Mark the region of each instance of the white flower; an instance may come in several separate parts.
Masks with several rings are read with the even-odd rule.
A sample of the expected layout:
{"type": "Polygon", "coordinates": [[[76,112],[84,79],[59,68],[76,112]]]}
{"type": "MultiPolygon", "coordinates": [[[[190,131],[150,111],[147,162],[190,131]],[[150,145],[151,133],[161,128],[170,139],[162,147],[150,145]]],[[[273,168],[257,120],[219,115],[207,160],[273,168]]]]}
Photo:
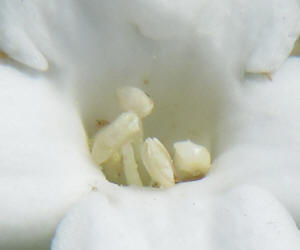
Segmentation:
{"type": "Polygon", "coordinates": [[[252,1],[238,0],[216,1],[140,1],[90,1],[68,0],[64,1],[2,0],[0,4],[0,48],[9,58],[1,59],[0,72],[0,132],[0,249],[48,249],[56,228],[56,232],[52,245],[52,250],[85,249],[204,249],[208,250],[259,249],[300,249],[300,236],[296,224],[300,225],[299,176],[300,120],[297,115],[300,107],[299,94],[299,58],[288,59],[282,66],[300,32],[299,0],[262,0],[252,1]],[[87,139],[96,132],[96,119],[113,120],[119,112],[114,99],[115,88],[124,85],[136,86],[151,94],[155,104],[155,109],[145,128],[145,134],[159,138],[169,148],[174,141],[190,139],[209,148],[212,155],[212,169],[206,178],[195,182],[183,183],[164,191],[118,186],[107,182],[91,159],[87,139]],[[272,82],[262,75],[252,73],[271,73],[272,82]]]}

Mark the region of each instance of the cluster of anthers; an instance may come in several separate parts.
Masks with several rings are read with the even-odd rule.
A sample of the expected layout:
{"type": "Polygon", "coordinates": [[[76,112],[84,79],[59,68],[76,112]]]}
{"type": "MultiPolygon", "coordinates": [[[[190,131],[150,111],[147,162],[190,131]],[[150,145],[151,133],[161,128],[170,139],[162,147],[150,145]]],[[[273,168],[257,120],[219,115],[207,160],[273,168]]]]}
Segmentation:
{"type": "Polygon", "coordinates": [[[210,155],[207,149],[188,140],[178,142],[174,143],[174,155],[173,160],[164,145],[156,138],[148,138],[144,140],[143,134],[142,119],[150,114],[153,108],[153,102],[148,95],[138,88],[132,87],[124,87],[117,90],[117,97],[121,108],[124,112],[120,115],[112,122],[101,127],[92,139],[92,157],[100,167],[107,179],[112,182],[123,185],[148,186],[167,188],[172,186],[177,182],[199,179],[205,175],[210,168],[210,155]]]}

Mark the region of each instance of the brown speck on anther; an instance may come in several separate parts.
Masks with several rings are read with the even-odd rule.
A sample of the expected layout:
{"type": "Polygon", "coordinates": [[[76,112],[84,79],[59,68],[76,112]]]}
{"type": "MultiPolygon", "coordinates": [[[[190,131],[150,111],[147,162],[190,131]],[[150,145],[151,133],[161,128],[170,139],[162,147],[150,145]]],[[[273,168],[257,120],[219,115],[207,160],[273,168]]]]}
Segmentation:
{"type": "Polygon", "coordinates": [[[263,72],[262,74],[270,81],[272,81],[272,77],[270,72],[263,72]]]}
{"type": "Polygon", "coordinates": [[[146,79],[142,82],[146,85],[149,84],[149,80],[146,79]]]}
{"type": "Polygon", "coordinates": [[[185,182],[194,181],[202,179],[204,176],[205,175],[200,175],[196,176],[193,176],[188,178],[180,179],[181,180],[176,179],[176,183],[185,182]]]}
{"type": "Polygon", "coordinates": [[[99,120],[96,120],[97,124],[97,127],[100,128],[101,128],[109,124],[110,123],[106,120],[101,120],[103,119],[99,120]]]}
{"type": "Polygon", "coordinates": [[[150,98],[151,98],[150,94],[146,93],[148,92],[143,92],[150,98]]]}
{"type": "Polygon", "coordinates": [[[153,188],[159,188],[159,184],[156,182],[155,181],[152,185],[153,188]]]}

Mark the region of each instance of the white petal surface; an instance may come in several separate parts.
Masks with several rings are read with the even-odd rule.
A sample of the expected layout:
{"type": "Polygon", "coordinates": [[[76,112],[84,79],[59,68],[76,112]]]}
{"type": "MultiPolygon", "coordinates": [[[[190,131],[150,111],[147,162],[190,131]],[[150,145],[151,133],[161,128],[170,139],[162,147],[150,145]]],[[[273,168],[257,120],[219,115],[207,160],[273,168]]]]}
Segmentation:
{"type": "Polygon", "coordinates": [[[57,223],[71,204],[84,194],[89,192],[102,178],[91,162],[84,132],[78,114],[59,93],[56,87],[37,75],[20,73],[12,68],[0,65],[0,109],[1,119],[0,124],[1,128],[0,133],[0,197],[1,201],[0,212],[0,249],[36,249],[47,248],[57,223]]]}
{"type": "Polygon", "coordinates": [[[107,250],[124,249],[136,249],[145,250],[156,249],[160,250],[165,249],[172,249],[176,250],[185,249],[198,249],[200,244],[205,249],[210,249],[210,237],[208,237],[211,231],[210,224],[213,207],[212,200],[213,196],[205,197],[201,197],[200,193],[187,193],[187,189],[177,189],[176,187],[167,191],[149,191],[136,190],[129,188],[123,188],[116,192],[111,193],[106,197],[100,193],[96,193],[90,196],[77,206],[73,208],[60,225],[55,238],[52,244],[52,250],[73,250],[83,249],[90,250],[103,249],[107,250]]]}
{"type": "MultiPolygon", "coordinates": [[[[43,60],[37,54],[37,50],[31,48],[32,58],[30,58],[30,48],[26,51],[27,40],[32,40],[32,44],[53,61],[58,62],[71,63],[79,69],[78,61],[84,63],[88,61],[90,67],[94,59],[102,58],[104,62],[114,62],[118,70],[131,69],[123,64],[133,57],[141,62],[149,56],[156,56],[160,49],[160,45],[170,45],[172,49],[181,47],[183,41],[187,46],[191,42],[200,46],[208,46],[213,50],[218,52],[223,59],[230,55],[233,63],[239,65],[246,65],[241,70],[264,72],[268,72],[277,68],[283,61],[291,50],[300,30],[299,0],[258,0],[250,2],[246,0],[228,0],[224,1],[210,0],[167,1],[157,0],[149,2],[138,0],[127,2],[116,0],[111,2],[103,1],[92,1],[87,4],[79,0],[75,0],[43,2],[34,0],[21,1],[15,0],[2,0],[0,11],[0,30],[3,35],[0,40],[0,48],[4,48],[9,55],[13,56],[16,50],[22,55],[17,60],[31,67],[41,69],[45,67],[43,60]],[[119,54],[119,63],[111,54],[113,46],[117,49],[115,55],[119,54]],[[12,49],[7,49],[8,44],[12,44],[12,49]],[[121,36],[123,40],[117,40],[121,36]]],[[[143,68],[150,63],[149,58],[141,65],[135,65],[143,68]]]]}
{"type": "Polygon", "coordinates": [[[300,59],[295,57],[289,59],[277,73],[272,76],[272,82],[264,77],[254,76],[248,76],[242,85],[243,93],[242,91],[243,102],[240,106],[232,107],[229,114],[224,117],[217,130],[217,134],[218,141],[216,149],[216,156],[214,160],[214,166],[209,174],[218,176],[214,182],[218,182],[220,187],[231,186],[244,183],[255,184],[266,188],[276,195],[279,200],[288,208],[298,225],[300,225],[300,186],[299,182],[300,168],[300,163],[298,154],[300,147],[300,136],[299,131],[300,123],[300,119],[298,115],[300,108],[300,101],[299,97],[300,87],[299,83],[300,75],[300,59]]]}
{"type": "Polygon", "coordinates": [[[59,226],[52,244],[52,250],[101,250],[130,249],[149,250],[153,249],[162,250],[169,249],[180,250],[185,249],[196,250],[200,249],[211,250],[279,250],[284,249],[297,250],[300,246],[300,234],[293,220],[287,212],[274,197],[267,192],[255,187],[239,187],[227,193],[217,196],[210,194],[207,189],[205,194],[199,190],[200,185],[193,185],[193,189],[181,187],[166,191],[149,191],[139,192],[135,190],[123,189],[107,197],[100,193],[96,193],[85,199],[71,210],[59,226]],[[135,202],[137,198],[139,202],[135,202]]]}
{"type": "MultiPolygon", "coordinates": [[[[84,124],[90,136],[95,131],[94,122],[97,117],[112,121],[119,107],[112,104],[108,113],[106,106],[114,97],[115,89],[123,85],[137,86],[153,94],[156,110],[153,115],[160,118],[163,107],[168,113],[181,112],[185,113],[185,119],[191,119],[187,110],[196,105],[201,116],[205,116],[208,124],[201,123],[201,130],[209,129],[213,119],[208,113],[219,113],[222,105],[214,105],[216,97],[221,101],[227,101],[228,89],[232,88],[231,80],[232,72],[236,78],[245,71],[268,72],[277,69],[288,55],[300,31],[299,0],[259,0],[253,1],[239,0],[213,1],[209,0],[167,1],[158,0],[149,2],[138,0],[127,2],[121,0],[107,1],[90,1],[88,4],[79,0],[53,1],[49,2],[32,0],[21,1],[17,0],[2,0],[0,7],[0,29],[5,34],[0,41],[0,48],[14,43],[15,51],[29,52],[30,47],[25,51],[28,38],[46,59],[50,63],[49,74],[54,77],[61,76],[70,87],[69,92],[78,103],[84,124]],[[184,108],[168,108],[169,99],[184,97],[191,95],[192,99],[188,101],[184,108]],[[226,86],[221,97],[216,95],[222,85],[226,86]],[[201,85],[198,91],[194,91],[195,85],[201,85]],[[12,24],[16,31],[10,34],[12,24]]],[[[186,138],[182,131],[183,124],[181,120],[170,120],[169,124],[162,126],[160,139],[169,131],[171,123],[175,123],[179,128],[173,133],[186,138]]],[[[187,130],[196,131],[201,121],[195,118],[195,125],[188,125],[187,130]]],[[[152,124],[148,129],[153,133],[152,124]]],[[[36,58],[32,52],[32,58],[36,58]]]]}
{"type": "Polygon", "coordinates": [[[238,250],[242,249],[253,250],[281,250],[283,249],[296,250],[300,248],[300,233],[293,220],[281,204],[269,193],[256,187],[245,187],[235,188],[235,189],[224,195],[218,202],[215,218],[215,228],[214,235],[215,249],[220,250],[238,250]]]}
{"type": "Polygon", "coordinates": [[[212,170],[204,179],[194,182],[180,184],[166,191],[137,190],[130,188],[111,189],[109,193],[96,193],[87,198],[73,208],[62,221],[58,228],[52,244],[52,250],[75,250],[84,248],[88,250],[107,249],[176,249],[237,250],[243,249],[254,250],[300,249],[300,233],[296,225],[300,223],[299,183],[300,169],[300,162],[298,154],[300,138],[298,131],[300,119],[295,115],[300,106],[299,97],[300,59],[291,58],[273,77],[273,81],[250,77],[243,83],[249,88],[245,100],[251,101],[252,105],[240,106],[238,113],[233,109],[232,116],[223,119],[219,127],[221,133],[218,156],[213,163],[212,170]],[[270,106],[262,106],[261,99],[267,99],[270,106]],[[232,120],[235,120],[236,127],[232,127],[232,120]],[[280,98],[279,104],[273,101],[280,98]]]}
{"type": "Polygon", "coordinates": [[[33,1],[9,1],[5,0],[0,2],[0,30],[1,34],[0,41],[0,50],[4,51],[7,55],[18,62],[36,70],[45,71],[48,69],[48,62],[43,53],[38,46],[37,39],[35,42],[32,38],[33,34],[39,37],[38,41],[47,41],[47,36],[43,31],[43,26],[41,17],[39,12],[33,1]]]}

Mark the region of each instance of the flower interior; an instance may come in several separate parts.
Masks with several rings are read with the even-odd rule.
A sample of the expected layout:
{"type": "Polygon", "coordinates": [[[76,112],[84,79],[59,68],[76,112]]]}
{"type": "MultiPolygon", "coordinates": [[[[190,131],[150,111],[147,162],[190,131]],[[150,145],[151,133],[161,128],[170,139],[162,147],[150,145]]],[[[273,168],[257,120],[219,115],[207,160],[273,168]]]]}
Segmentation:
{"type": "Polygon", "coordinates": [[[107,122],[101,119],[98,123],[100,127],[91,140],[91,147],[92,157],[99,166],[108,180],[117,184],[125,185],[148,186],[164,188],[168,188],[172,186],[177,182],[182,181],[199,179],[207,173],[210,167],[210,155],[207,149],[203,146],[195,144],[189,140],[179,141],[174,143],[174,154],[173,159],[164,145],[156,138],[149,138],[144,139],[143,123],[143,119],[151,114],[154,105],[152,100],[146,93],[139,89],[134,87],[124,87],[117,90],[117,97],[120,107],[123,111],[116,119],[111,122],[107,122]]]}

